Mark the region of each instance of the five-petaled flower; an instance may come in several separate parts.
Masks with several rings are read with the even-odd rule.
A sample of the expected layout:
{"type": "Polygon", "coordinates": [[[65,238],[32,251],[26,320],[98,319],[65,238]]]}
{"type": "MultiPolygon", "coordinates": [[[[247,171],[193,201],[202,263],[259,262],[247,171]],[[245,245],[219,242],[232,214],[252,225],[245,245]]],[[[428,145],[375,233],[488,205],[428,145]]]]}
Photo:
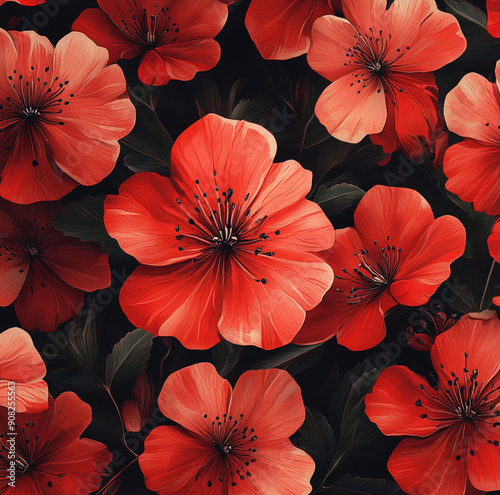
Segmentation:
{"type": "Polygon", "coordinates": [[[299,386],[286,371],[276,369],[248,371],[240,377],[233,390],[228,382],[219,376],[215,368],[210,363],[199,363],[174,373],[167,378],[159,397],[158,404],[164,415],[179,424],[179,426],[161,426],[154,429],[146,440],[144,453],[139,457],[139,464],[145,476],[147,487],[163,495],[172,495],[210,493],[221,495],[258,495],[262,494],[307,495],[312,490],[309,481],[314,471],[314,461],[303,451],[293,446],[289,439],[302,424],[305,418],[305,410],[299,386]]]}
{"type": "Polygon", "coordinates": [[[465,202],[473,202],[474,209],[493,215],[500,214],[500,169],[498,165],[500,161],[500,59],[496,64],[496,83],[490,82],[484,77],[475,73],[470,73],[463,77],[459,84],[447,94],[444,109],[446,122],[450,130],[459,135],[465,137],[465,140],[448,148],[445,155],[443,169],[447,177],[446,188],[457,195],[465,202]]]}
{"type": "Polygon", "coordinates": [[[331,247],[334,241],[334,229],[318,205],[304,198],[311,188],[311,173],[292,160],[273,164],[277,146],[274,137],[262,127],[245,121],[230,120],[211,114],[192,125],[177,139],[172,151],[172,177],[168,178],[147,172],[136,174],[121,186],[119,195],[106,197],[104,218],[107,229],[125,251],[133,255],[141,264],[125,283],[120,294],[122,308],[132,323],[156,335],[177,337],[187,348],[209,349],[223,338],[234,343],[271,349],[290,343],[305,320],[305,312],[317,305],[333,281],[332,269],[314,253],[331,247]]]}
{"type": "Polygon", "coordinates": [[[117,65],[106,67],[108,55],[106,50],[98,47],[82,33],[71,33],[61,39],[54,49],[48,39],[33,32],[7,32],[0,29],[0,142],[0,196],[16,203],[28,204],[39,201],[59,199],[79,185],[93,185],[105,178],[113,169],[120,150],[118,140],[130,132],[135,122],[135,109],[127,96],[123,98],[126,88],[124,74],[117,65]]]}
{"type": "Polygon", "coordinates": [[[386,331],[384,317],[389,310],[397,305],[418,306],[427,302],[436,290],[450,275],[450,264],[464,253],[466,237],[465,229],[457,218],[447,215],[435,219],[431,207],[419,193],[411,189],[376,186],[367,192],[359,204],[354,215],[354,228],[347,228],[336,231],[336,241],[333,247],[321,255],[333,268],[336,279],[333,286],[320,304],[307,315],[306,322],[293,342],[304,344],[324,341],[337,334],[338,343],[352,350],[366,350],[378,344],[384,339],[386,331]]]}
{"type": "Polygon", "coordinates": [[[112,458],[111,452],[102,443],[80,436],[92,420],[92,412],[90,406],[81,400],[72,392],[65,392],[54,400],[50,397],[48,410],[36,413],[20,413],[16,415],[16,424],[12,430],[7,428],[8,423],[6,409],[0,411],[0,418],[2,427],[0,437],[0,468],[3,474],[0,478],[0,493],[8,493],[12,491],[20,495],[34,495],[92,493],[99,487],[102,474],[112,458]],[[15,451],[15,461],[9,460],[10,443],[13,434],[16,438],[15,451]],[[11,463],[14,462],[14,490],[9,485],[10,479],[8,475],[11,463]]]}
{"type": "Polygon", "coordinates": [[[217,0],[97,0],[101,9],[86,9],[73,24],[72,29],[83,32],[99,45],[108,49],[111,62],[142,56],[137,75],[143,83],[150,85],[164,85],[173,79],[185,81],[192,79],[197,72],[211,69],[218,63],[220,56],[220,45],[213,39],[225,25],[228,13],[227,3],[217,0]]]}
{"type": "Polygon", "coordinates": [[[288,59],[305,54],[309,50],[312,25],[317,18],[342,10],[341,0],[273,0],[252,0],[246,16],[245,23],[249,33],[263,58],[281,60],[288,59]]]}
{"type": "Polygon", "coordinates": [[[365,397],[366,413],[385,435],[417,437],[404,439],[389,458],[388,468],[402,489],[408,493],[422,493],[421,489],[430,495],[463,495],[469,482],[475,489],[489,492],[500,488],[500,359],[497,351],[500,347],[500,323],[496,316],[488,320],[474,319],[466,315],[452,328],[437,336],[430,355],[437,375],[431,384],[423,377],[402,366],[393,366],[381,372],[372,392],[365,397]]]}
{"type": "MultiPolygon", "coordinates": [[[[395,0],[387,10],[387,0],[343,0],[343,9],[346,19],[329,15],[320,18],[313,24],[311,45],[308,55],[308,62],[313,69],[332,82],[318,99],[315,111],[319,120],[335,138],[355,144],[369,134],[374,144],[382,145],[386,154],[400,148],[413,159],[447,143],[442,130],[442,121],[437,108],[437,88],[432,72],[457,59],[466,49],[466,41],[454,16],[438,10],[434,0],[395,0]]],[[[435,152],[438,157],[440,152],[437,148],[435,152]]]]}
{"type": "Polygon", "coordinates": [[[53,331],[60,324],[75,316],[83,304],[84,292],[90,292],[108,287],[111,282],[111,278],[107,254],[103,253],[97,243],[85,243],[76,238],[65,236],[51,225],[51,221],[56,215],[59,207],[58,203],[38,203],[34,205],[23,206],[1,201],[0,206],[0,306],[7,306],[15,301],[14,308],[23,328],[30,330],[53,331]]]}
{"type": "Polygon", "coordinates": [[[47,384],[43,379],[46,373],[46,367],[40,355],[36,349],[30,336],[27,332],[19,328],[11,328],[0,333],[0,406],[11,407],[17,412],[38,412],[48,408],[48,391],[47,384]]]}

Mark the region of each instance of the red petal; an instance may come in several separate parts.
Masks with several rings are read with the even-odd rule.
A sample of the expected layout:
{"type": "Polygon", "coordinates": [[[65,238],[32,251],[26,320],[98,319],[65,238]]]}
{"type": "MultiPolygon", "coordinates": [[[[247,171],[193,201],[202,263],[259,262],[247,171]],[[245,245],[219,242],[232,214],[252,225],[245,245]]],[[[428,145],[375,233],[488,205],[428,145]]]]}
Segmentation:
{"type": "Polygon", "coordinates": [[[380,133],[383,129],[387,119],[387,108],[382,84],[373,78],[365,88],[362,79],[351,73],[336,80],[326,88],[317,101],[315,109],[316,116],[332,136],[342,141],[357,143],[363,139],[366,135],[380,133]]]}
{"type": "Polygon", "coordinates": [[[487,9],[488,13],[487,22],[487,28],[490,35],[496,38],[500,38],[500,0],[487,0],[487,9]]]}
{"type": "Polygon", "coordinates": [[[467,453],[466,446],[462,444],[464,436],[464,428],[448,428],[427,438],[404,439],[395,450],[388,461],[388,469],[401,488],[408,493],[425,493],[431,495],[464,495],[467,482],[467,468],[465,460],[467,453]],[[454,458],[458,455],[462,456],[459,462],[454,458]]]}
{"type": "Polygon", "coordinates": [[[443,169],[449,179],[446,183],[446,188],[457,195],[465,202],[473,202],[475,211],[482,211],[491,215],[500,214],[500,169],[498,165],[500,158],[500,145],[486,145],[470,139],[466,140],[450,147],[446,152],[444,160],[443,169]]]}
{"type": "Polygon", "coordinates": [[[392,366],[382,371],[373,388],[372,392],[365,397],[365,411],[370,420],[376,424],[384,435],[401,436],[406,435],[426,437],[447,425],[443,422],[424,418],[420,415],[427,414],[432,418],[443,418],[450,417],[450,413],[439,401],[431,398],[435,393],[426,380],[404,366],[392,366]]]}
{"type": "Polygon", "coordinates": [[[217,326],[221,310],[221,300],[217,290],[219,282],[216,272],[217,267],[211,267],[210,260],[195,266],[192,262],[164,267],[151,267],[139,266],[124,284],[120,296],[120,302],[123,310],[133,324],[156,335],[176,337],[186,347],[192,349],[207,349],[221,341],[217,326]]]}
{"type": "Polygon", "coordinates": [[[128,37],[113,23],[108,15],[100,9],[85,9],[72,25],[72,30],[82,32],[98,45],[107,49],[109,53],[109,63],[113,63],[120,59],[130,59],[135,57],[144,52],[145,46],[135,43],[128,37]]]}
{"type": "Polygon", "coordinates": [[[158,399],[158,404],[161,411],[165,416],[178,423],[185,428],[211,441],[212,423],[218,417],[222,421],[223,416],[228,410],[232,392],[230,384],[218,374],[214,366],[209,363],[198,363],[175,372],[168,377],[163,386],[158,399]]]}
{"type": "Polygon", "coordinates": [[[276,0],[272,2],[265,0],[252,0],[246,16],[245,24],[252,39],[256,45],[263,58],[281,60],[293,58],[306,53],[309,48],[311,31],[313,23],[316,19],[327,14],[333,14],[334,10],[330,7],[326,1],[306,0],[276,0]]]}
{"type": "Polygon", "coordinates": [[[259,451],[265,451],[268,444],[272,445],[287,439],[301,427],[305,418],[305,411],[300,388],[293,378],[285,370],[272,369],[268,370],[254,370],[245,372],[239,379],[235,386],[229,412],[234,418],[242,414],[245,425],[254,429],[257,436],[259,451]]]}

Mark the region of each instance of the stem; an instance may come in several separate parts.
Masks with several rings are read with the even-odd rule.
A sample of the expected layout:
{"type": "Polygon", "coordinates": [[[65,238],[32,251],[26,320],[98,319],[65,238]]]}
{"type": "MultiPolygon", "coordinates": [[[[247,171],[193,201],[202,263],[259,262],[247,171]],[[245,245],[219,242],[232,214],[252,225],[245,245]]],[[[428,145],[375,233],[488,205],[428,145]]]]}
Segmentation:
{"type": "Polygon", "coordinates": [[[100,488],[96,493],[95,491],[95,495],[99,495],[119,476],[134,463],[138,460],[138,457],[136,457],[124,467],[117,473],[112,476],[106,483],[105,485],[100,488]]]}
{"type": "Polygon", "coordinates": [[[107,393],[111,400],[116,410],[120,423],[122,431],[122,440],[124,445],[131,454],[136,458],[138,458],[138,456],[128,445],[126,441],[125,434],[125,429],[121,413],[119,408],[111,392],[110,387],[103,382],[99,376],[94,373],[103,388],[107,393]]]}
{"type": "Polygon", "coordinates": [[[493,260],[491,265],[489,273],[486,281],[481,300],[479,307],[480,311],[484,310],[483,309],[483,304],[485,297],[491,278],[494,268],[496,262],[493,260]]]}

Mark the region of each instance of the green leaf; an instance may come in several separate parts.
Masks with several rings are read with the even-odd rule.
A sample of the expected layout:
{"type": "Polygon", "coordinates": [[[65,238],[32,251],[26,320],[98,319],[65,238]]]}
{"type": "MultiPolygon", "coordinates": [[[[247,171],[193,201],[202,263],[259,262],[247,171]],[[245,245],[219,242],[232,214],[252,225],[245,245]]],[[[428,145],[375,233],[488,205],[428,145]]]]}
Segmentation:
{"type": "Polygon", "coordinates": [[[320,186],[313,200],[318,204],[319,204],[327,216],[334,216],[340,214],[345,210],[359,203],[365,193],[363,190],[356,186],[351,184],[341,183],[343,184],[336,184],[330,187],[326,185],[320,186]]]}
{"type": "Polygon", "coordinates": [[[243,348],[224,340],[214,346],[211,350],[212,361],[220,375],[224,377],[234,370],[238,363],[238,360],[243,348]]]}
{"type": "Polygon", "coordinates": [[[465,0],[445,0],[445,2],[451,11],[452,12],[486,29],[487,25],[487,17],[486,13],[476,6],[472,4],[465,0]]]}
{"type": "Polygon", "coordinates": [[[347,398],[342,416],[340,436],[336,453],[336,458],[334,467],[336,467],[344,460],[359,446],[370,442],[382,436],[376,425],[369,420],[365,413],[364,399],[367,393],[370,392],[381,371],[380,369],[373,369],[366,372],[359,378],[352,377],[354,381],[347,398]]]}
{"type": "Polygon", "coordinates": [[[298,432],[302,435],[297,442],[300,448],[306,451],[315,461],[317,473],[318,471],[323,478],[331,468],[333,464],[336,444],[334,431],[324,416],[319,411],[306,408],[306,417],[304,423],[298,432]]]}
{"type": "Polygon", "coordinates": [[[404,495],[404,493],[395,482],[377,479],[354,477],[348,474],[346,474],[337,479],[330,487],[321,489],[318,494],[325,495],[404,495]]]}
{"type": "Polygon", "coordinates": [[[249,369],[264,369],[277,368],[286,369],[289,373],[293,375],[313,365],[319,358],[323,350],[322,344],[318,344],[306,346],[291,344],[280,348],[265,352],[264,356],[259,356],[252,359],[250,364],[249,369]]]}
{"type": "Polygon", "coordinates": [[[63,392],[70,390],[82,396],[89,394],[93,394],[102,389],[101,384],[96,376],[90,371],[86,369],[72,365],[68,367],[58,369],[48,374],[46,380],[49,385],[51,391],[63,392]]]}
{"type": "Polygon", "coordinates": [[[169,168],[165,166],[166,165],[155,160],[139,153],[133,153],[127,154],[124,158],[124,165],[128,168],[135,173],[146,172],[154,172],[159,174],[163,176],[169,176],[169,168]]]}
{"type": "Polygon", "coordinates": [[[94,309],[89,308],[85,320],[81,317],[76,318],[72,321],[68,330],[68,347],[73,357],[77,364],[92,371],[97,355],[97,337],[95,315],[94,309]]]}
{"type": "Polygon", "coordinates": [[[82,200],[69,203],[61,208],[52,223],[55,228],[68,236],[77,237],[83,241],[100,242],[103,249],[108,252],[122,253],[117,241],[110,237],[106,230],[104,223],[104,201],[107,196],[86,196],[82,200]]]}
{"type": "Polygon", "coordinates": [[[170,166],[170,156],[173,144],[172,140],[168,133],[165,129],[154,111],[150,108],[144,105],[139,105],[136,110],[136,125],[130,134],[120,140],[121,143],[158,163],[168,166],[170,166]]]}
{"type": "Polygon", "coordinates": [[[111,354],[107,356],[106,365],[106,382],[109,388],[113,382],[121,382],[129,380],[137,376],[140,372],[144,370],[150,355],[153,336],[152,334],[141,329],[135,329],[124,337],[114,346],[111,354]]]}

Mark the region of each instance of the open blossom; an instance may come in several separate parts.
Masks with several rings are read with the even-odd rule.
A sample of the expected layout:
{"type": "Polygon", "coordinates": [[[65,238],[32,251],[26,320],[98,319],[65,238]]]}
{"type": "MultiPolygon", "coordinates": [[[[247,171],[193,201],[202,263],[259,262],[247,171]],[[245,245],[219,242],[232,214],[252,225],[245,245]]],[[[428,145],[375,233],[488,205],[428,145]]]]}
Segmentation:
{"type": "Polygon", "coordinates": [[[427,302],[438,288],[450,275],[450,264],[464,253],[466,237],[464,228],[458,219],[447,215],[435,219],[431,207],[419,193],[411,189],[376,186],[367,192],[359,204],[354,215],[354,228],[347,228],[336,231],[336,241],[333,247],[321,255],[334,269],[336,281],[319,306],[308,313],[305,324],[293,341],[299,344],[306,344],[324,341],[337,334],[338,343],[352,350],[366,350],[382,342],[386,332],[384,317],[389,310],[397,305],[418,306],[427,302]]]}
{"type": "Polygon", "coordinates": [[[48,391],[47,384],[43,379],[46,374],[46,367],[40,355],[34,346],[31,338],[27,332],[19,328],[11,328],[0,333],[0,406],[11,407],[17,412],[38,412],[48,408],[48,391]]]}
{"type": "Polygon", "coordinates": [[[50,397],[48,410],[36,413],[20,413],[16,415],[16,425],[13,432],[7,430],[7,410],[0,410],[0,444],[2,452],[0,456],[0,493],[14,493],[21,495],[76,494],[93,492],[100,486],[100,478],[112,458],[112,453],[102,443],[80,436],[91,422],[92,418],[91,407],[80,399],[72,392],[65,392],[54,400],[50,397]],[[8,468],[11,462],[7,454],[12,436],[8,433],[15,433],[15,490],[9,487],[8,468]]]}
{"type": "Polygon", "coordinates": [[[82,33],[71,33],[61,39],[54,49],[48,39],[31,31],[20,32],[0,30],[0,139],[0,196],[13,202],[27,204],[39,201],[59,199],[79,185],[93,185],[105,178],[113,169],[120,150],[118,140],[130,132],[135,122],[135,110],[128,97],[122,97],[126,90],[125,76],[117,65],[106,67],[108,60],[107,51],[97,46],[82,33]]]}
{"type": "Polygon", "coordinates": [[[138,72],[141,81],[149,85],[164,85],[173,79],[185,81],[192,79],[198,71],[205,71],[214,67],[220,59],[220,45],[213,39],[225,25],[228,13],[227,4],[219,0],[97,0],[101,9],[86,9],[73,24],[72,29],[84,33],[99,45],[108,49],[111,63],[121,59],[129,59],[142,56],[138,72]]]}
{"type": "Polygon", "coordinates": [[[146,478],[146,487],[162,495],[206,494],[231,495],[260,495],[265,494],[306,495],[311,492],[310,480],[315,468],[314,461],[303,451],[293,446],[289,439],[302,424],[305,418],[305,410],[299,386],[286,371],[276,369],[249,371],[241,376],[233,390],[228,382],[219,376],[215,368],[210,363],[199,363],[174,373],[167,378],[159,397],[158,404],[164,415],[179,424],[179,426],[161,426],[154,429],[146,440],[144,453],[139,458],[140,467],[146,478]]]}
{"type": "Polygon", "coordinates": [[[454,16],[438,10],[434,0],[395,0],[387,10],[387,0],[343,0],[345,19],[329,15],[317,19],[313,26],[311,45],[307,59],[314,70],[332,82],[318,99],[315,110],[318,119],[336,139],[356,144],[367,135],[387,153],[400,148],[413,159],[443,145],[442,121],[437,108],[437,88],[432,72],[459,58],[466,48],[466,41],[454,16]]]}
{"type": "Polygon", "coordinates": [[[341,0],[252,0],[246,16],[245,23],[251,37],[263,58],[280,60],[289,59],[307,53],[309,48],[312,25],[317,18],[327,14],[331,14],[342,9],[341,0]]]}
{"type": "Polygon", "coordinates": [[[465,140],[450,147],[445,154],[443,169],[447,177],[446,188],[457,195],[465,202],[473,202],[474,209],[493,215],[500,214],[500,170],[498,166],[500,159],[500,59],[496,65],[496,83],[489,82],[485,77],[475,73],[466,74],[457,86],[449,92],[445,100],[444,111],[446,122],[451,131],[465,138],[465,140]]]}
{"type": "Polygon", "coordinates": [[[499,39],[500,35],[500,0],[487,0],[487,9],[488,13],[487,22],[487,29],[490,35],[499,39]]]}
{"type": "Polygon", "coordinates": [[[403,366],[394,366],[382,371],[372,391],[365,397],[366,413],[385,435],[415,437],[404,439],[389,458],[388,468],[400,487],[407,493],[425,493],[431,495],[464,495],[468,483],[475,489],[488,492],[500,489],[500,359],[498,353],[500,346],[500,323],[496,316],[491,319],[474,319],[466,315],[452,328],[437,336],[430,354],[437,378],[432,385],[423,377],[403,366]]]}
{"type": "Polygon", "coordinates": [[[84,292],[90,292],[108,287],[111,282],[111,278],[107,254],[103,253],[97,243],[85,243],[76,238],[64,236],[62,232],[55,230],[50,221],[56,216],[59,205],[52,203],[39,203],[35,205],[21,206],[2,201],[0,205],[0,306],[8,306],[14,302],[15,310],[23,328],[30,330],[53,331],[60,324],[76,315],[84,300],[84,292]]]}
{"type": "Polygon", "coordinates": [[[290,342],[304,322],[305,312],[318,304],[334,279],[331,268],[314,253],[333,246],[334,229],[318,205],[305,199],[311,187],[311,173],[292,160],[282,163],[273,163],[277,145],[273,136],[261,126],[243,121],[230,120],[211,114],[193,124],[179,137],[172,150],[172,177],[168,178],[152,173],[138,173],[122,184],[119,195],[106,197],[104,218],[107,230],[126,252],[136,257],[141,264],[124,284],[120,296],[121,306],[132,323],[156,335],[177,337],[187,348],[207,349],[224,338],[239,345],[253,345],[267,349],[279,347],[290,342]]]}

